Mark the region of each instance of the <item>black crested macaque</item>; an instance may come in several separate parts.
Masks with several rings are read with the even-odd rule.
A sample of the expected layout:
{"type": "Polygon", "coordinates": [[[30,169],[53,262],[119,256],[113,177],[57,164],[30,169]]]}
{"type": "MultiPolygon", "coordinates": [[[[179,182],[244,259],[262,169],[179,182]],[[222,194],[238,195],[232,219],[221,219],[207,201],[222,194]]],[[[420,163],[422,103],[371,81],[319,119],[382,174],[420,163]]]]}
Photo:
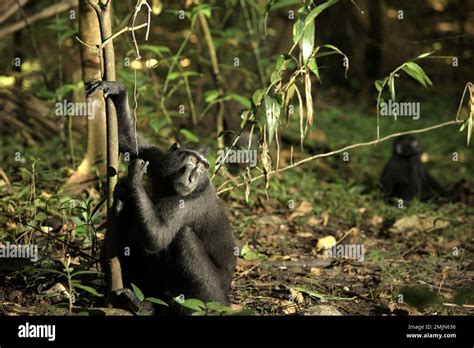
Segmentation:
{"type": "Polygon", "coordinates": [[[381,184],[385,195],[389,198],[398,198],[408,203],[416,198],[422,201],[427,201],[439,197],[446,197],[448,193],[429,173],[426,167],[421,160],[422,151],[418,140],[412,135],[403,135],[394,140],[393,145],[392,156],[384,168],[381,177],[381,184]]]}
{"type": "Polygon", "coordinates": [[[155,146],[149,145],[138,133],[136,142],[125,86],[119,82],[103,81],[93,81],[86,84],[87,96],[91,95],[99,90],[103,90],[105,97],[111,98],[117,110],[120,152],[129,155],[131,159],[129,167],[128,177],[120,181],[115,192],[116,197],[124,204],[118,215],[118,228],[121,263],[125,289],[118,291],[117,296],[124,295],[134,302],[131,307],[136,309],[137,303],[130,289],[133,283],[148,297],[160,298],[171,306],[154,305],[154,314],[187,314],[185,310],[171,299],[177,296],[186,299],[195,298],[207,303],[217,301],[223,304],[229,304],[229,294],[232,277],[236,264],[236,246],[223,203],[218,198],[208,176],[208,158],[209,149],[205,146],[193,143],[181,147],[177,142],[165,153],[155,146]],[[151,192],[147,192],[142,179],[146,171],[152,187],[151,192]]]}
{"type": "Polygon", "coordinates": [[[474,193],[471,188],[467,180],[464,178],[454,184],[449,193],[449,198],[451,202],[459,202],[468,205],[474,205],[474,193]]]}

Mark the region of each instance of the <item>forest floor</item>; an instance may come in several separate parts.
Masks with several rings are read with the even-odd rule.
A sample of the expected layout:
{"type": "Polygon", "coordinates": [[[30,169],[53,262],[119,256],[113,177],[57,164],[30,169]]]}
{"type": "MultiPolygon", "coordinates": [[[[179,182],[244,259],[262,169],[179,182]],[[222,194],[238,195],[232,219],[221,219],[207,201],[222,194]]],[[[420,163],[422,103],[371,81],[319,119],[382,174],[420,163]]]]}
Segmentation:
{"type": "MultiPolygon", "coordinates": [[[[388,218],[372,207],[374,203],[362,199],[359,208],[355,208],[356,222],[349,227],[340,222],[348,219],[330,206],[323,207],[320,214],[313,214],[314,203],[304,200],[292,211],[277,209],[268,202],[256,209],[247,209],[236,204],[232,206],[233,211],[238,211],[233,221],[239,220],[239,231],[246,244],[250,261],[240,259],[235,279],[233,296],[234,302],[253,309],[260,314],[276,315],[300,313],[311,315],[402,315],[428,314],[435,315],[474,315],[474,270],[471,226],[474,226],[474,214],[467,215],[462,206],[450,205],[430,211],[422,211],[421,202],[418,209],[408,208],[406,214],[396,219],[388,218]],[[365,254],[362,260],[328,256],[317,250],[318,239],[332,235],[340,244],[363,245],[365,254]]],[[[329,196],[334,188],[329,185],[322,190],[321,196],[329,196]]],[[[347,201],[344,193],[340,192],[340,204],[347,201]]]]}
{"type": "MultiPolygon", "coordinates": [[[[349,152],[349,162],[338,156],[316,161],[272,177],[266,194],[263,181],[252,184],[248,203],[242,189],[236,189],[221,195],[228,208],[234,233],[242,252],[233,281],[232,301],[236,307],[249,310],[256,315],[454,315],[474,315],[474,207],[461,204],[415,202],[403,209],[385,202],[378,186],[380,173],[390,153],[391,143],[383,143],[373,147],[360,148],[349,152]],[[339,244],[364,247],[358,258],[330,257],[316,246],[324,237],[333,237],[339,244]]],[[[39,146],[25,145],[19,136],[5,137],[3,144],[4,169],[8,180],[0,179],[0,243],[24,243],[32,239],[39,245],[41,261],[39,265],[4,262],[0,266],[0,315],[37,314],[55,313],[54,308],[67,308],[70,289],[75,293],[74,306],[85,310],[102,306],[101,283],[94,271],[96,260],[85,255],[97,250],[103,235],[104,209],[93,211],[100,200],[99,187],[89,189],[80,200],[71,200],[67,195],[59,194],[59,189],[71,172],[72,165],[63,163],[67,151],[58,139],[49,139],[39,146]],[[25,162],[21,162],[6,153],[24,153],[25,162]],[[54,238],[45,236],[48,229],[54,238]]],[[[349,144],[373,139],[376,121],[364,110],[323,107],[316,121],[318,128],[309,135],[307,142],[309,152],[294,151],[293,161],[327,149],[333,150],[349,144]]],[[[434,175],[447,187],[464,177],[473,184],[473,162],[472,149],[465,146],[465,134],[449,127],[418,137],[430,158],[428,165],[434,175]],[[459,151],[460,161],[454,163],[451,159],[454,151],[459,151]]],[[[382,127],[385,133],[423,127],[437,122],[435,118],[412,123],[407,120],[383,120],[382,127]]],[[[290,150],[285,145],[280,157],[280,168],[290,163],[290,150]]],[[[432,105],[430,111],[439,107],[432,105]]]]}

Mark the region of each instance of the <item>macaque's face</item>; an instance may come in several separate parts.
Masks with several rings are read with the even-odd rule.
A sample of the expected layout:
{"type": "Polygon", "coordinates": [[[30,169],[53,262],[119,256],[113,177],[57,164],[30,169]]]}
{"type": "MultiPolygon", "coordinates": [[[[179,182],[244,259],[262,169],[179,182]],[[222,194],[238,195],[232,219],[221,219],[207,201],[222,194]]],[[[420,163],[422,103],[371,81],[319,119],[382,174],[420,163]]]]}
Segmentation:
{"type": "Polygon", "coordinates": [[[207,157],[209,150],[205,147],[201,147],[190,144],[189,146],[183,147],[176,142],[165,155],[164,161],[162,166],[166,172],[162,175],[172,186],[176,194],[182,196],[186,196],[206,186],[209,182],[208,175],[209,165],[207,157]]]}
{"type": "Polygon", "coordinates": [[[395,154],[401,157],[409,157],[421,154],[421,149],[418,140],[414,136],[410,135],[399,136],[394,142],[393,150],[395,154]]]}

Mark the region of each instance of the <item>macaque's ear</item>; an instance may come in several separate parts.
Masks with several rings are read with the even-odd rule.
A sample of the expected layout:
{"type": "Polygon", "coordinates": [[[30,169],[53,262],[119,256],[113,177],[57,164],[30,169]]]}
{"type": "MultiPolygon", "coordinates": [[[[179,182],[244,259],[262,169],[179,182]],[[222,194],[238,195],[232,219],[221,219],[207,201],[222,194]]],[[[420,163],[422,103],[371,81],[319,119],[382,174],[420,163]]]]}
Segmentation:
{"type": "Polygon", "coordinates": [[[202,147],[201,152],[204,156],[205,157],[207,158],[209,155],[211,151],[211,148],[208,146],[203,146],[203,149],[202,147]]]}
{"type": "Polygon", "coordinates": [[[177,150],[181,147],[179,143],[177,142],[173,144],[170,148],[171,151],[173,151],[177,150]]]}

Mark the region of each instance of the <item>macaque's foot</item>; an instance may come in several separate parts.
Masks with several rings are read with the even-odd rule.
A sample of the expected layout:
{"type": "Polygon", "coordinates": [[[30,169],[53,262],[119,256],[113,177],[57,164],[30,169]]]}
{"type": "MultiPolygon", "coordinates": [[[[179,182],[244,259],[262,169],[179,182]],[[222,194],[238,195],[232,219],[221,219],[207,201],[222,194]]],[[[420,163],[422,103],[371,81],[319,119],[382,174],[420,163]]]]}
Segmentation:
{"type": "Polygon", "coordinates": [[[123,288],[112,292],[110,299],[110,303],[115,307],[126,309],[132,312],[138,312],[142,303],[137,299],[133,291],[127,288],[123,288]]]}
{"type": "Polygon", "coordinates": [[[153,306],[149,301],[141,302],[136,296],[132,290],[128,288],[125,288],[113,291],[110,300],[111,304],[116,307],[128,310],[134,313],[149,315],[153,314],[153,306]]]}
{"type": "Polygon", "coordinates": [[[103,90],[105,98],[112,96],[121,94],[126,92],[125,86],[121,82],[113,81],[108,81],[94,80],[85,83],[86,95],[88,97],[92,96],[95,92],[99,90],[103,90]]]}
{"type": "Polygon", "coordinates": [[[147,169],[149,162],[141,159],[134,159],[136,160],[132,160],[129,166],[129,171],[128,175],[132,182],[139,182],[142,180],[143,176],[147,171],[147,169]]]}

